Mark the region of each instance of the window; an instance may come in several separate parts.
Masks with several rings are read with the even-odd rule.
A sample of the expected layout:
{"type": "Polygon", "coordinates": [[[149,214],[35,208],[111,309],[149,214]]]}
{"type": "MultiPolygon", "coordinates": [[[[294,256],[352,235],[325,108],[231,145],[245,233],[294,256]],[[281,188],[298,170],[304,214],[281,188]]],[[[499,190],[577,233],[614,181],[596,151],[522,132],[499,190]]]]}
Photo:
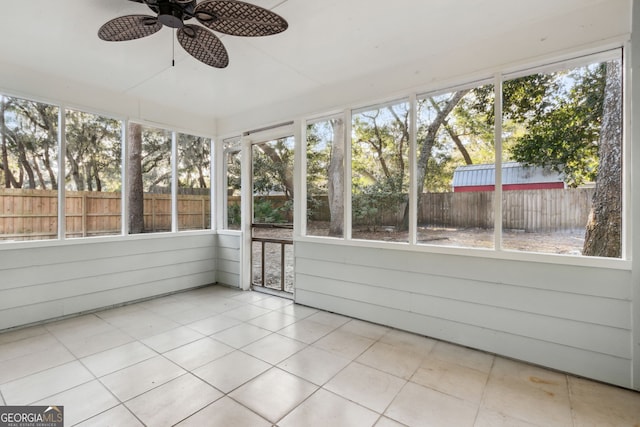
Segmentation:
{"type": "Polygon", "coordinates": [[[66,158],[65,171],[65,206],[66,238],[121,234],[121,193],[122,189],[121,154],[122,149],[121,134],[121,122],[113,119],[74,110],[66,110],[65,115],[66,158]]]}
{"type": "Polygon", "coordinates": [[[129,145],[127,166],[128,180],[129,234],[161,232],[171,231],[172,226],[171,221],[172,216],[171,201],[171,132],[166,130],[143,126],[135,123],[130,123],[128,141],[129,145]]]}
{"type": "Polygon", "coordinates": [[[211,203],[210,199],[211,191],[211,139],[185,134],[177,134],[178,152],[178,198],[177,202],[178,212],[178,230],[210,229],[211,224],[211,203]]]}
{"type": "Polygon", "coordinates": [[[485,83],[416,96],[415,126],[411,126],[410,102],[391,102],[353,111],[351,125],[351,142],[345,157],[350,156],[350,175],[343,176],[340,135],[343,131],[339,116],[307,123],[306,141],[307,235],[344,237],[354,239],[416,243],[420,245],[476,248],[549,254],[623,258],[623,106],[621,50],[616,50],[525,71],[504,76],[496,94],[495,77],[485,83]],[[341,182],[351,178],[351,199],[344,203],[341,182]],[[351,235],[341,233],[344,208],[351,221],[351,235]],[[414,176],[410,178],[409,151],[415,139],[414,176]],[[411,227],[409,201],[415,202],[415,225],[411,227]],[[409,199],[409,178],[415,183],[415,190],[409,199]],[[408,236],[408,229],[416,229],[415,236],[408,236]]]}
{"type": "Polygon", "coordinates": [[[225,177],[227,193],[226,199],[224,229],[241,230],[241,166],[242,162],[240,148],[232,145],[227,145],[224,152],[225,164],[225,177]]]}
{"type": "Polygon", "coordinates": [[[306,134],[307,144],[307,198],[306,202],[307,222],[307,235],[314,236],[343,237],[344,229],[344,182],[345,126],[342,117],[322,120],[308,125],[306,134]]]}
{"type": "Polygon", "coordinates": [[[494,105],[494,85],[483,85],[442,94],[421,96],[417,100],[417,146],[416,151],[417,187],[417,243],[432,245],[483,248],[492,248],[494,244],[494,208],[495,160],[493,111],[494,105]]]}
{"type": "Polygon", "coordinates": [[[353,113],[352,118],[351,166],[352,176],[352,237],[356,239],[375,240],[386,240],[408,242],[408,231],[409,145],[409,126],[410,110],[408,101],[374,107],[353,113]]]}
{"type": "Polygon", "coordinates": [[[621,258],[622,254],[622,70],[620,57],[616,54],[601,61],[591,61],[574,66],[558,67],[552,71],[530,74],[506,80],[503,85],[503,157],[505,164],[503,171],[503,247],[508,250],[621,258]]]}
{"type": "Polygon", "coordinates": [[[37,240],[58,238],[58,134],[59,108],[52,105],[10,97],[0,96],[0,143],[1,147],[0,170],[0,240],[37,240]]]}

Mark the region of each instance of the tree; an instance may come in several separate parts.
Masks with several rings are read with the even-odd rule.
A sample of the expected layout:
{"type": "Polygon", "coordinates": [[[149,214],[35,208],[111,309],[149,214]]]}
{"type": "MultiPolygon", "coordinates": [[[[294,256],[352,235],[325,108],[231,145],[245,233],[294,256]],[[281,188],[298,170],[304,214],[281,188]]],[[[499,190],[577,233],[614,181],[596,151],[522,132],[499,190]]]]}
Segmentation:
{"type": "Polygon", "coordinates": [[[329,236],[334,236],[339,237],[343,235],[344,221],[344,153],[345,142],[344,139],[345,135],[344,122],[341,118],[330,120],[333,139],[331,145],[330,159],[327,173],[328,177],[328,200],[330,213],[329,236]]]}
{"type": "Polygon", "coordinates": [[[356,114],[353,118],[352,131],[352,173],[353,217],[358,223],[366,225],[368,230],[375,230],[382,225],[392,225],[399,229],[402,229],[402,216],[398,215],[407,203],[409,182],[408,177],[409,127],[410,110],[407,101],[389,106],[385,106],[356,114]]]}
{"type": "MultiPolygon", "coordinates": [[[[592,209],[586,229],[583,256],[621,257],[621,210],[622,90],[621,85],[622,77],[620,60],[576,68],[570,72],[551,73],[541,77],[529,78],[524,81],[518,80],[504,84],[507,89],[511,86],[527,88],[540,95],[535,114],[505,115],[526,127],[526,132],[514,142],[510,156],[525,164],[549,167],[564,174],[566,182],[574,187],[586,182],[595,181],[596,189],[592,203],[592,209]]],[[[511,106],[511,110],[505,105],[506,111],[518,110],[525,111],[529,106],[511,106]]]]}
{"type": "Polygon", "coordinates": [[[293,185],[293,169],[294,151],[292,138],[281,138],[276,140],[259,143],[254,145],[252,163],[253,168],[254,222],[286,222],[292,220],[294,190],[293,185]],[[284,204],[276,203],[265,197],[281,193],[285,198],[284,204]]]}
{"type": "Polygon", "coordinates": [[[605,72],[605,64],[596,64],[591,66],[578,68],[570,72],[545,73],[544,77],[526,77],[506,82],[504,87],[514,93],[513,86],[526,92],[527,88],[539,95],[539,106],[529,112],[523,112],[527,108],[532,108],[524,97],[508,99],[511,104],[505,104],[505,119],[514,121],[525,127],[525,133],[516,140],[509,153],[514,160],[527,165],[534,165],[552,169],[562,174],[570,187],[576,187],[585,183],[595,181],[598,161],[598,140],[602,119],[605,72]],[[525,105],[515,105],[521,102],[525,105]]]}
{"type": "Polygon", "coordinates": [[[129,233],[132,234],[144,233],[144,196],[142,172],[142,125],[135,123],[130,123],[128,130],[128,151],[127,174],[128,192],[127,190],[129,233]]]}
{"type": "Polygon", "coordinates": [[[70,188],[79,191],[118,191],[121,187],[121,155],[120,124],[117,120],[73,110],[66,110],[66,152],[67,166],[66,171],[68,185],[72,184],[70,188]]]}
{"type": "Polygon", "coordinates": [[[198,188],[205,189],[210,186],[210,141],[206,138],[185,134],[178,134],[178,174],[179,188],[198,188]]]}
{"type": "Polygon", "coordinates": [[[622,202],[621,198],[622,180],[622,104],[621,100],[622,86],[622,75],[620,61],[611,61],[606,64],[606,72],[602,116],[602,124],[600,132],[598,152],[599,166],[596,183],[596,189],[593,200],[593,205],[587,226],[583,254],[590,256],[621,257],[621,226],[622,202]]]}

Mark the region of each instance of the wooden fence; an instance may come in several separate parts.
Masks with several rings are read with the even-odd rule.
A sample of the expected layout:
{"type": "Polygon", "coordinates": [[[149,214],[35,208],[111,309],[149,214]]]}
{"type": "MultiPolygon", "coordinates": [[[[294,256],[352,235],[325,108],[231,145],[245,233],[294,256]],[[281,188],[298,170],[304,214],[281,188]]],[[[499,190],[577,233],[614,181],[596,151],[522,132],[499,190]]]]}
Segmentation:
{"type": "MultiPolygon", "coordinates": [[[[510,191],[503,191],[503,228],[531,232],[567,231],[585,228],[587,222],[594,190],[593,188],[561,190],[557,189],[510,191]]],[[[494,192],[451,192],[447,193],[423,193],[418,208],[418,225],[423,226],[458,228],[492,228],[494,224],[494,192]]],[[[329,209],[326,196],[313,197],[310,219],[316,221],[330,221],[329,209]]],[[[380,213],[376,221],[377,225],[394,226],[402,220],[405,204],[401,204],[395,212],[380,213]]],[[[356,220],[353,225],[363,225],[356,220]]]]}
{"type": "MultiPolygon", "coordinates": [[[[49,190],[0,189],[0,240],[28,240],[57,238],[58,214],[58,191],[49,190]]],[[[95,192],[83,192],[65,191],[65,208],[66,238],[121,234],[121,193],[95,192]]],[[[206,229],[210,227],[210,197],[206,195],[188,195],[178,194],[178,230],[206,229]]],[[[145,232],[171,231],[171,194],[144,193],[144,220],[145,232]]]]}
{"type": "MultiPolygon", "coordinates": [[[[503,191],[503,228],[535,232],[544,232],[583,229],[587,221],[594,189],[573,189],[561,190],[547,190],[503,191]]],[[[57,237],[57,191],[12,189],[0,189],[0,240],[48,239],[57,237]]],[[[418,207],[418,223],[422,226],[461,228],[492,228],[494,219],[494,192],[464,192],[460,193],[424,193],[418,207]]],[[[67,238],[121,234],[121,193],[74,192],[66,191],[66,234],[67,238]]],[[[207,229],[210,224],[210,197],[206,195],[178,195],[178,230],[207,229]]],[[[144,198],[144,222],[146,232],[171,231],[171,194],[145,193],[144,198]]],[[[326,196],[314,197],[310,220],[329,221],[329,212],[326,196]]],[[[376,221],[378,225],[395,225],[401,218],[405,206],[401,206],[396,212],[382,213],[376,221]]],[[[274,206],[279,206],[277,198],[272,196],[274,206]]]]}
{"type": "MultiPolygon", "coordinates": [[[[507,191],[502,192],[502,225],[503,229],[521,230],[527,232],[546,232],[584,229],[587,223],[594,191],[592,188],[560,190],[558,189],[507,191]]],[[[467,228],[471,227],[490,228],[494,226],[494,192],[463,192],[459,193],[427,193],[423,195],[418,211],[419,224],[457,228],[467,228]]]]}

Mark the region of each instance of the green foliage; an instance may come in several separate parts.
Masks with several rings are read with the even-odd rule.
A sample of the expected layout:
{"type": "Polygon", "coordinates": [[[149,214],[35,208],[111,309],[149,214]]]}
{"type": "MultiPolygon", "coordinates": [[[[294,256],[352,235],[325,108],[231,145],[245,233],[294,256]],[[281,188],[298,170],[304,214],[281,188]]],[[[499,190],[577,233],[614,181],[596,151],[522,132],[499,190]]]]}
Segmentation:
{"type": "Polygon", "coordinates": [[[226,153],[227,171],[226,179],[227,181],[227,192],[229,196],[236,196],[240,194],[241,186],[241,153],[238,151],[231,151],[226,153]]]}
{"type": "Polygon", "coordinates": [[[254,199],[253,211],[254,217],[254,223],[286,223],[287,221],[283,213],[289,211],[289,206],[275,207],[271,201],[266,199],[254,199]]]}
{"type": "Polygon", "coordinates": [[[331,149],[333,142],[333,133],[329,121],[315,123],[307,126],[307,195],[328,194],[328,170],[331,159],[331,149]]]}
{"type": "Polygon", "coordinates": [[[404,102],[360,113],[353,116],[352,125],[352,215],[355,223],[365,225],[370,230],[375,231],[381,226],[385,225],[401,226],[397,218],[403,207],[401,203],[406,197],[409,185],[408,172],[409,158],[409,104],[404,102]]]}
{"type": "Polygon", "coordinates": [[[253,190],[255,194],[265,195],[272,194],[283,194],[288,198],[293,197],[293,185],[292,178],[294,154],[292,138],[283,138],[255,145],[253,149],[253,190]]]}
{"type": "MultiPolygon", "coordinates": [[[[365,225],[368,231],[378,231],[380,226],[385,225],[385,219],[400,211],[402,204],[407,202],[407,193],[398,191],[402,184],[398,182],[398,177],[391,177],[380,180],[368,185],[356,186],[353,191],[353,200],[352,205],[354,221],[358,224],[365,225]]],[[[391,224],[386,225],[396,225],[395,221],[391,224]]]]}
{"type": "Polygon", "coordinates": [[[121,191],[122,186],[121,171],[121,153],[122,149],[121,134],[121,123],[117,120],[73,110],[66,110],[66,117],[66,184],[68,189],[83,191],[121,191]]]}
{"type": "Polygon", "coordinates": [[[204,189],[210,187],[210,161],[211,157],[210,150],[210,140],[206,138],[181,133],[177,135],[178,150],[178,182],[179,188],[200,188],[204,189]]]}
{"type": "Polygon", "coordinates": [[[426,97],[418,100],[418,123],[417,131],[418,153],[422,152],[427,144],[433,144],[425,164],[423,190],[429,192],[448,192],[452,189],[451,184],[454,171],[459,166],[469,164],[494,163],[495,159],[493,119],[483,110],[492,111],[493,107],[493,85],[486,85],[467,92],[457,103],[451,112],[442,123],[438,123],[438,116],[454,98],[455,92],[426,97]]]}
{"type": "Polygon", "coordinates": [[[568,185],[574,187],[596,179],[598,160],[598,143],[602,119],[605,78],[605,63],[575,69],[570,72],[552,73],[538,79],[526,79],[523,83],[519,79],[505,83],[505,88],[516,87],[529,87],[533,93],[544,93],[540,103],[541,107],[536,110],[536,114],[507,116],[524,127],[524,133],[515,139],[510,151],[512,159],[528,165],[536,165],[550,168],[563,174],[568,185]],[[538,86],[540,81],[546,84],[542,87],[538,86]]]}
{"type": "Polygon", "coordinates": [[[240,205],[236,204],[229,204],[227,207],[227,219],[229,228],[238,228],[241,224],[241,209],[240,205]]]}
{"type": "Polygon", "coordinates": [[[143,187],[145,192],[154,192],[161,193],[170,191],[171,185],[171,134],[169,131],[157,128],[143,127],[142,134],[142,165],[143,187]]]}

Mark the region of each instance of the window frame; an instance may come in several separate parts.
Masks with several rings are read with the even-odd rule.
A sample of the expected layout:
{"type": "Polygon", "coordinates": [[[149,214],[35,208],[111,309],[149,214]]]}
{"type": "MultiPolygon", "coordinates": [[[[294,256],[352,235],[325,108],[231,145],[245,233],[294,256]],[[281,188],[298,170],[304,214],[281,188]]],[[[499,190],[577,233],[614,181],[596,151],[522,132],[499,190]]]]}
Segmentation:
{"type": "MultiPolygon", "coordinates": [[[[414,90],[407,94],[382,99],[377,102],[369,102],[344,109],[345,129],[345,189],[345,232],[342,238],[328,238],[306,234],[306,203],[301,215],[305,228],[299,240],[306,242],[318,242],[359,247],[415,251],[429,253],[569,265],[596,267],[628,270],[631,266],[630,227],[629,221],[631,217],[630,198],[630,120],[629,82],[630,62],[628,56],[628,44],[618,44],[604,48],[595,48],[590,51],[569,53],[559,57],[508,67],[502,67],[491,74],[482,75],[456,83],[423,90],[414,90]],[[535,73],[555,71],[563,68],[579,66],[614,58],[619,58],[622,62],[623,107],[622,152],[622,258],[613,258],[506,250],[502,246],[502,180],[500,168],[502,164],[502,81],[535,73]],[[490,249],[453,247],[440,246],[416,243],[416,230],[410,228],[416,219],[415,171],[416,99],[429,95],[435,95],[488,83],[494,85],[496,103],[494,110],[496,119],[495,128],[496,199],[494,210],[495,247],[490,249]],[[410,135],[411,135],[410,158],[413,162],[410,166],[410,216],[409,243],[353,239],[351,235],[352,200],[351,187],[351,118],[353,113],[392,103],[397,99],[410,99],[411,118],[410,135]]],[[[306,142],[306,125],[339,115],[327,113],[309,116],[303,120],[303,142],[306,142]]],[[[306,157],[305,153],[300,184],[306,189],[307,182],[306,157]]]]}

